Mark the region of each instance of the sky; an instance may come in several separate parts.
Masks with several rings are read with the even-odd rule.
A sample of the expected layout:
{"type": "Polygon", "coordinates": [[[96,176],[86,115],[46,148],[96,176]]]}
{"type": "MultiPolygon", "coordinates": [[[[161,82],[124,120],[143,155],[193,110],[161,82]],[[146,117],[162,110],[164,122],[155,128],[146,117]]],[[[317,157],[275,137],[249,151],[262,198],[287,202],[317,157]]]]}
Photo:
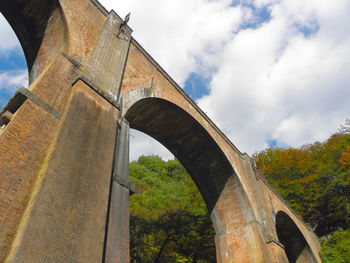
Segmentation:
{"type": "MultiPolygon", "coordinates": [[[[298,147],[305,144],[325,140],[341,126],[350,115],[350,2],[346,0],[248,0],[244,1],[214,0],[99,0],[108,10],[113,9],[122,17],[131,12],[129,24],[133,30],[133,36],[190,96],[240,150],[249,154],[271,147],[298,147]]],[[[22,51],[17,40],[5,20],[0,17],[0,35],[3,36],[0,43],[0,107],[4,104],[18,86],[27,85],[27,73],[22,51]]],[[[141,154],[158,154],[168,159],[172,157],[160,144],[155,144],[152,139],[136,131],[132,131],[131,142],[131,160],[135,159],[141,154]]]]}

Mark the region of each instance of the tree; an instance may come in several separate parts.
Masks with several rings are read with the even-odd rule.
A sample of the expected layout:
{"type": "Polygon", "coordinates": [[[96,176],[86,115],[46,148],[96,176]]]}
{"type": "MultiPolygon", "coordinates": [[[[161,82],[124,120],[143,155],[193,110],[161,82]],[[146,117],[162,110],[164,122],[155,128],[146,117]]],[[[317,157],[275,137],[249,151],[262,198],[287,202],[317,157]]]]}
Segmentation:
{"type": "Polygon", "coordinates": [[[260,172],[302,218],[314,227],[317,234],[321,236],[334,232],[339,227],[346,229],[350,223],[350,206],[349,202],[350,190],[350,134],[343,126],[342,131],[333,135],[326,141],[322,143],[318,142],[303,146],[297,149],[291,148],[287,149],[275,148],[270,148],[255,154],[253,157],[260,172]]]}
{"type": "Polygon", "coordinates": [[[331,237],[327,238],[325,237],[321,239],[321,248],[322,246],[321,255],[322,259],[324,263],[346,263],[350,262],[350,230],[342,230],[335,232],[331,237]]]}
{"type": "Polygon", "coordinates": [[[346,124],[342,125],[341,126],[338,130],[339,133],[344,134],[350,134],[350,119],[346,119],[345,122],[345,123],[346,124]]]}
{"type": "Polygon", "coordinates": [[[196,186],[186,171],[177,160],[163,161],[159,156],[141,156],[137,162],[130,163],[130,177],[136,186],[136,193],[131,198],[130,204],[131,224],[131,262],[195,262],[199,263],[216,262],[216,258],[214,239],[214,230],[207,209],[201,196],[196,186]]]}

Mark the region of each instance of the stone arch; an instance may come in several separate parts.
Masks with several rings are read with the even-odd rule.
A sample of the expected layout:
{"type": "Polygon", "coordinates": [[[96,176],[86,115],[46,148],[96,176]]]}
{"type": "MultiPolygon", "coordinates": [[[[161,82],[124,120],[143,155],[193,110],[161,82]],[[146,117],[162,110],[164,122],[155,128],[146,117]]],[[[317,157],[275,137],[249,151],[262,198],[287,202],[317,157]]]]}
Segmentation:
{"type": "Polygon", "coordinates": [[[316,258],[311,249],[310,246],[299,228],[289,215],[282,211],[278,211],[276,215],[276,220],[275,218],[276,226],[276,230],[279,241],[284,247],[285,252],[290,263],[312,263],[317,262],[316,258]]]}
{"type": "Polygon", "coordinates": [[[0,11],[11,26],[20,42],[25,55],[29,76],[29,82],[31,83],[52,60],[55,57],[67,48],[66,40],[67,28],[65,20],[58,0],[13,0],[11,1],[2,1],[0,4],[0,11]],[[44,49],[49,49],[49,52],[44,49]]]}
{"type": "Polygon", "coordinates": [[[138,94],[133,93],[125,96],[126,113],[122,116],[128,121],[130,127],[145,133],[149,135],[164,145],[180,161],[196,184],[208,208],[216,234],[215,238],[217,262],[240,262],[244,256],[248,262],[265,262],[269,257],[264,247],[264,243],[259,223],[256,219],[246,191],[232,165],[220,147],[208,132],[193,116],[178,105],[164,99],[153,97],[151,90],[142,89],[138,94]],[[138,100],[134,99],[139,96],[138,100]]]}
{"type": "Polygon", "coordinates": [[[148,97],[137,101],[129,108],[124,116],[129,123],[130,127],[145,133],[157,140],[170,150],[183,165],[189,173],[196,184],[204,199],[210,212],[212,211],[229,177],[235,174],[233,168],[220,148],[209,134],[191,115],[181,108],[173,103],[163,99],[148,97]]]}

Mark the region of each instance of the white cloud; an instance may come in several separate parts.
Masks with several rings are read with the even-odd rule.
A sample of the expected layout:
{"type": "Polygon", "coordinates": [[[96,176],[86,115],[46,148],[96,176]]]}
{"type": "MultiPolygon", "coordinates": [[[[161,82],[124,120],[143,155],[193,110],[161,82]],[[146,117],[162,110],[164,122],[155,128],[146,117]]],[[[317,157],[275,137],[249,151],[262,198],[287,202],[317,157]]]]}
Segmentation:
{"type": "Polygon", "coordinates": [[[28,76],[27,69],[23,69],[19,70],[13,70],[2,72],[0,72],[0,92],[3,91],[7,91],[14,92],[17,88],[22,87],[27,87],[28,83],[28,76]]]}
{"type": "Polygon", "coordinates": [[[227,0],[207,1],[209,0],[179,0],[175,1],[169,0],[159,0],[147,1],[131,0],[127,1],[117,0],[103,0],[100,2],[108,8],[113,8],[122,17],[129,12],[131,12],[130,25],[134,31],[133,35],[144,47],[164,68],[179,84],[183,85],[190,72],[199,72],[205,74],[209,67],[215,66],[219,61],[216,55],[223,46],[230,38],[233,32],[237,30],[241,20],[245,17],[245,12],[239,8],[230,6],[231,1],[227,0]]]}
{"type": "Polygon", "coordinates": [[[130,134],[131,134],[130,139],[130,161],[134,161],[138,159],[139,156],[144,155],[156,155],[160,156],[165,160],[173,159],[174,157],[164,146],[149,136],[143,133],[133,129],[131,129],[130,134]]]}
{"type": "Polygon", "coordinates": [[[346,1],[329,2],[327,6],[316,1],[313,5],[304,5],[306,1],[283,1],[270,7],[272,12],[271,20],[263,24],[259,28],[240,31],[234,39],[225,46],[223,60],[212,80],[210,95],[199,100],[199,104],[219,125],[229,137],[241,150],[251,153],[266,147],[269,139],[277,140],[277,145],[294,147],[317,140],[325,140],[349,116],[350,94],[349,84],[350,76],[350,28],[343,27],[350,24],[350,19],[347,14],[350,8],[346,1]],[[306,27],[310,27],[315,30],[315,20],[320,30],[309,36],[305,36],[296,28],[295,24],[301,24],[306,27]],[[342,8],[332,8],[333,4],[342,8]]]}

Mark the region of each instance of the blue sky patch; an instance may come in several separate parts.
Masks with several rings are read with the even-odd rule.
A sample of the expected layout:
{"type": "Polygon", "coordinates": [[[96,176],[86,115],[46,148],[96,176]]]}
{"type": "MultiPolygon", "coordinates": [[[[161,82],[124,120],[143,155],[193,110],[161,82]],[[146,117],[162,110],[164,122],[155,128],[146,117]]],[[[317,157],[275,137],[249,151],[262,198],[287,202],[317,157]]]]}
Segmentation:
{"type": "Polygon", "coordinates": [[[259,27],[262,23],[270,21],[271,17],[271,14],[270,5],[266,5],[262,7],[258,8],[251,3],[242,3],[242,7],[244,7],[248,8],[252,10],[252,18],[240,26],[240,29],[244,29],[251,28],[255,29],[259,27]]]}
{"type": "Polygon", "coordinates": [[[273,148],[271,147],[276,147],[277,145],[277,140],[275,139],[270,138],[267,140],[268,146],[268,147],[273,148]]]}
{"type": "Polygon", "coordinates": [[[205,95],[209,95],[209,89],[210,79],[193,72],[193,74],[192,72],[187,80],[186,80],[184,89],[187,94],[194,100],[196,100],[200,98],[205,95]]]}
{"type": "Polygon", "coordinates": [[[16,48],[6,53],[0,52],[0,72],[3,71],[13,70],[26,69],[27,67],[26,61],[23,52],[20,48],[16,48]]]}
{"type": "Polygon", "coordinates": [[[10,90],[0,89],[0,110],[5,106],[10,98],[10,97],[14,95],[13,92],[9,91],[10,90]]]}
{"type": "Polygon", "coordinates": [[[294,25],[300,33],[301,32],[305,37],[309,37],[314,35],[318,32],[320,27],[316,20],[314,20],[309,24],[308,25],[296,23],[294,25]]]}
{"type": "MultiPolygon", "coordinates": [[[[0,74],[9,71],[15,71],[20,70],[27,69],[27,66],[25,58],[22,49],[19,47],[6,52],[0,52],[0,74]]],[[[1,85],[6,85],[1,87],[0,88],[0,109],[7,103],[9,99],[13,94],[16,87],[10,87],[5,84],[7,83],[1,83],[1,85]]]]}

